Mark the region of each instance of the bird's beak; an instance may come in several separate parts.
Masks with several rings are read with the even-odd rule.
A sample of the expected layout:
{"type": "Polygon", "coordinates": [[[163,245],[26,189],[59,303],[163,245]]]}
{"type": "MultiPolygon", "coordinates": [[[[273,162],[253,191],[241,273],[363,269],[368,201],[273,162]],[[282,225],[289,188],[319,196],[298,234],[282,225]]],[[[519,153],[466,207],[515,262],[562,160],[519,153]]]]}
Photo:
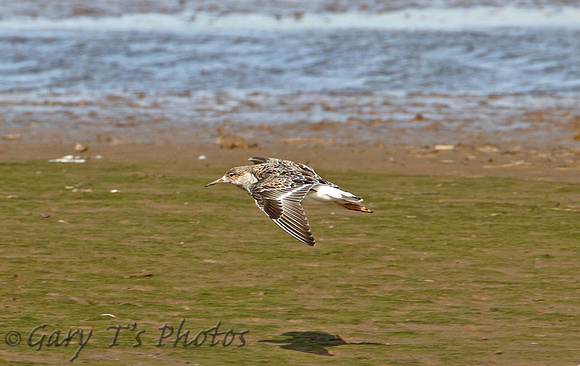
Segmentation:
{"type": "Polygon", "coordinates": [[[208,187],[214,185],[218,183],[225,183],[225,181],[224,177],[222,177],[218,179],[205,185],[205,187],[208,187]]]}

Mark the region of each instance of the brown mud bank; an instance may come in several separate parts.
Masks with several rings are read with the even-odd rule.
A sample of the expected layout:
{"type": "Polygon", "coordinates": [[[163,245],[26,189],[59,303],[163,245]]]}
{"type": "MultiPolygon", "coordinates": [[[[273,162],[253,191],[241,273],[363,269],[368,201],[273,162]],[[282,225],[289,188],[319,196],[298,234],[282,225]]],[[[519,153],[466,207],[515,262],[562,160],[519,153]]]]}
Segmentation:
{"type": "Polygon", "coordinates": [[[580,98],[573,96],[543,95],[452,95],[418,94],[396,95],[366,94],[271,94],[258,92],[243,94],[216,93],[212,94],[181,93],[161,96],[139,93],[99,96],[76,96],[59,94],[31,95],[1,94],[0,104],[4,112],[0,119],[0,160],[54,159],[69,154],[120,161],[147,160],[194,162],[227,166],[242,164],[251,155],[277,156],[308,163],[319,169],[353,170],[405,174],[447,174],[461,176],[483,175],[580,182],[580,98]],[[89,150],[79,148],[79,143],[89,150]]]}

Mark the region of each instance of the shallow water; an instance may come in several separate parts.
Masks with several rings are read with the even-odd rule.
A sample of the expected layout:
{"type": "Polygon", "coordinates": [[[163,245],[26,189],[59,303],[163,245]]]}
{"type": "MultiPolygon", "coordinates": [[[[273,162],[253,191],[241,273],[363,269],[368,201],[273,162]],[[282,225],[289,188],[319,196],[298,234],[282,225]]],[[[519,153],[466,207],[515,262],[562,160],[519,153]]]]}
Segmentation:
{"type": "Polygon", "coordinates": [[[469,9],[412,9],[381,14],[339,13],[308,14],[299,19],[274,17],[263,13],[219,15],[193,12],[129,14],[98,16],[71,16],[59,19],[4,16],[0,24],[0,65],[1,91],[113,92],[130,91],[161,93],[191,91],[375,92],[392,93],[425,92],[450,93],[580,93],[580,8],[544,9],[488,8],[469,9]],[[534,19],[539,16],[548,26],[534,19]],[[570,22],[574,14],[578,22],[570,22]]]}

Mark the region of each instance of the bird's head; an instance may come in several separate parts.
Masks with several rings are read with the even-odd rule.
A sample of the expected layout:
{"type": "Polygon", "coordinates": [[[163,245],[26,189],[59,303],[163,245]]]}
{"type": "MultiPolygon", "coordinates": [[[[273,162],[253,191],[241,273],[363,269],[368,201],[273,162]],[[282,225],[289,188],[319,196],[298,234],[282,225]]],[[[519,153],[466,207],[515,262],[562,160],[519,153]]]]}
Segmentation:
{"type": "Polygon", "coordinates": [[[211,182],[204,186],[206,187],[220,183],[229,183],[244,189],[247,191],[249,186],[257,181],[257,179],[252,173],[250,166],[245,166],[243,167],[235,167],[229,170],[220,178],[212,182],[211,182]]]}

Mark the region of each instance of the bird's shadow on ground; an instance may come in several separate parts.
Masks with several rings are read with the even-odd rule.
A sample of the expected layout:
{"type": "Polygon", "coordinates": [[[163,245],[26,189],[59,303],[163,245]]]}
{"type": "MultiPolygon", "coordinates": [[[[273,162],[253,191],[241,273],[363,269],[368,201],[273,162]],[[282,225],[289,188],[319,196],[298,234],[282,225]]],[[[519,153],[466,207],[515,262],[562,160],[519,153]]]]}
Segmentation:
{"type": "Polygon", "coordinates": [[[326,348],[343,345],[385,345],[380,343],[364,342],[355,343],[346,341],[338,335],[333,335],[326,332],[310,331],[298,331],[294,332],[288,332],[281,335],[288,338],[287,339],[281,340],[260,340],[259,342],[278,344],[280,344],[280,348],[325,356],[333,356],[333,354],[326,348]]]}

